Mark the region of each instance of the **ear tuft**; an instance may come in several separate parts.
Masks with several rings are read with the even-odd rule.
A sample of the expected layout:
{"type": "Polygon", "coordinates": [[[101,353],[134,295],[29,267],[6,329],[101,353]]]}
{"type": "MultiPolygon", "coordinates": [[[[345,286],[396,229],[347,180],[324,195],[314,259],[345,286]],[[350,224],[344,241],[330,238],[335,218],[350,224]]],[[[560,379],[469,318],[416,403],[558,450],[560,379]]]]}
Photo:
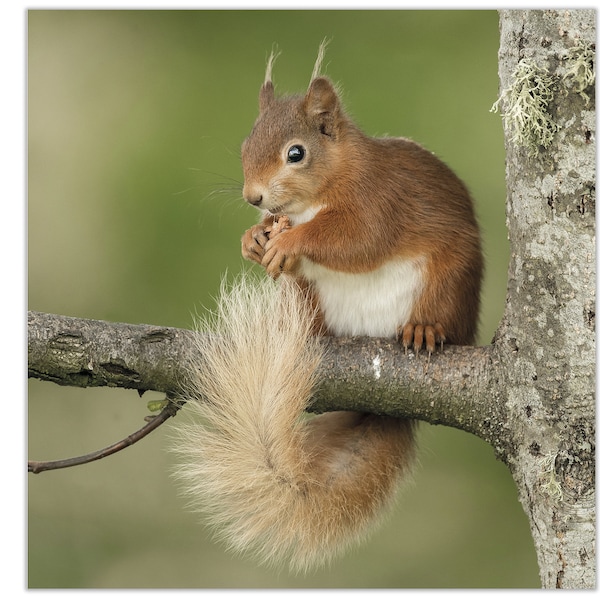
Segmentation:
{"type": "Polygon", "coordinates": [[[281,53],[274,47],[267,60],[264,82],[259,94],[259,106],[261,113],[274,99],[274,86],[272,82],[272,72],[275,61],[281,53]]]}
{"type": "Polygon", "coordinates": [[[321,43],[319,47],[317,58],[314,66],[311,78],[311,83],[315,79],[320,75],[321,68],[324,58],[326,49],[329,43],[329,41],[326,37],[321,43]]]}
{"type": "Polygon", "coordinates": [[[267,60],[267,64],[266,66],[264,83],[271,82],[272,80],[272,74],[273,66],[277,58],[282,54],[274,47],[269,56],[267,60]]]}

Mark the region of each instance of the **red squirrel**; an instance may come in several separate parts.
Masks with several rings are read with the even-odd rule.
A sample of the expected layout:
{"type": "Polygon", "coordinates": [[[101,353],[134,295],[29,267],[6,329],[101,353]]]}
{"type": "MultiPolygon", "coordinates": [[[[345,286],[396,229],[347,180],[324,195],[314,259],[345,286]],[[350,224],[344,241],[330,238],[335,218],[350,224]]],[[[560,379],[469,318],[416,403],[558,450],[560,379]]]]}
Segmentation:
{"type": "Polygon", "coordinates": [[[242,146],[243,198],[263,212],[262,221],[242,235],[242,256],[262,265],[272,279],[258,284],[244,280],[223,292],[214,336],[202,340],[201,354],[205,357],[196,374],[195,410],[203,421],[183,429],[177,451],[185,458],[179,471],[194,506],[207,512],[216,532],[234,551],[253,552],[266,562],[288,562],[293,569],[304,570],[323,564],[367,532],[393,498],[398,484],[409,473],[415,452],[414,420],[343,411],[304,417],[321,355],[316,335],[396,337],[403,348],[433,352],[438,344],[472,344],[476,333],[483,262],[479,231],[470,194],[457,176],[433,154],[406,138],[370,138],[346,115],[332,81],[318,74],[325,46],[321,47],[308,90],[304,95],[276,98],[271,76],[275,55],[271,55],[259,97],[259,116],[242,146]]]}

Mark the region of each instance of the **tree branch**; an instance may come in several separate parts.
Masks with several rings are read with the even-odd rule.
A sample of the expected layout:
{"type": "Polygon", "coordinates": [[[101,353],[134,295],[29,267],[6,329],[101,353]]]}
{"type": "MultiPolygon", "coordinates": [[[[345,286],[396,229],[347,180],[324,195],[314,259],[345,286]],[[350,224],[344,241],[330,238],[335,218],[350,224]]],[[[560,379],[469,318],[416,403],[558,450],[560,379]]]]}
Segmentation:
{"type": "Polygon", "coordinates": [[[28,461],[28,471],[36,474],[50,470],[55,470],[89,463],[106,457],[116,453],[138,442],[176,414],[181,407],[183,403],[170,401],[157,416],[149,417],[148,422],[140,429],[123,439],[100,450],[80,456],[66,459],[51,461],[28,461]]]}
{"type": "Polygon", "coordinates": [[[178,391],[186,353],[190,351],[194,332],[172,328],[106,322],[28,311],[28,334],[29,376],[61,385],[80,387],[94,387],[103,386],[136,389],[142,393],[148,389],[172,394],[178,391]]]}
{"type": "MultiPolygon", "coordinates": [[[[493,347],[471,347],[447,346],[444,350],[429,357],[425,354],[404,353],[396,343],[388,339],[362,338],[328,338],[322,339],[326,352],[319,371],[320,384],[315,392],[311,410],[322,412],[333,410],[352,410],[408,417],[459,428],[475,434],[490,442],[502,453],[496,428],[503,403],[491,394],[481,393],[488,387],[496,364],[493,347]]],[[[147,325],[134,325],[76,318],[29,311],[29,376],[63,385],[82,387],[104,386],[157,391],[173,396],[181,395],[190,369],[192,352],[203,345],[195,341],[195,336],[203,336],[201,332],[147,325]]]]}

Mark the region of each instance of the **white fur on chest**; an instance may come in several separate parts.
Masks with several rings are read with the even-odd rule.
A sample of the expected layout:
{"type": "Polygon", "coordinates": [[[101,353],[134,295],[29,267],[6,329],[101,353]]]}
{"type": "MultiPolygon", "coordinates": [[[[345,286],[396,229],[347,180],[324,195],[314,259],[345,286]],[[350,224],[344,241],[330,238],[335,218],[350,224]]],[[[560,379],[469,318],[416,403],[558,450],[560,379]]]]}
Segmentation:
{"type": "Polygon", "coordinates": [[[388,262],[376,270],[366,273],[354,274],[335,271],[302,258],[301,273],[315,287],[327,327],[335,336],[351,336],[394,337],[399,326],[403,325],[409,320],[415,303],[423,287],[423,259],[399,259],[388,262]]]}

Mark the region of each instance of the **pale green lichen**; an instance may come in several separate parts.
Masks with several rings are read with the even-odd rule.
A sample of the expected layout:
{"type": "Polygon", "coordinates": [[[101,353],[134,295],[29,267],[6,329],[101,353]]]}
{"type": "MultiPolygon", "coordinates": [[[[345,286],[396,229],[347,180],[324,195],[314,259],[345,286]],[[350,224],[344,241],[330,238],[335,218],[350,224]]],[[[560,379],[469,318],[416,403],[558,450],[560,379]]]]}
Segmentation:
{"type": "Polygon", "coordinates": [[[595,59],[595,45],[579,39],[575,46],[569,49],[564,57],[566,64],[562,77],[551,75],[548,70],[532,64],[525,60],[518,64],[513,74],[513,83],[503,91],[500,97],[491,108],[491,112],[498,112],[501,103],[505,109],[502,115],[511,133],[511,141],[525,148],[530,156],[538,156],[540,147],[548,148],[553,140],[560,127],[549,112],[549,106],[558,91],[567,94],[572,90],[578,93],[588,105],[590,98],[585,90],[594,85],[595,81],[594,63],[595,59]]]}
{"type": "Polygon", "coordinates": [[[555,92],[555,78],[549,74],[547,69],[543,69],[523,60],[518,64],[513,76],[513,84],[503,91],[500,97],[491,108],[491,112],[498,112],[501,102],[505,109],[502,116],[512,132],[511,141],[526,148],[530,156],[538,156],[540,146],[546,148],[550,145],[559,127],[552,117],[548,112],[548,105],[553,100],[555,92]]]}
{"type": "Polygon", "coordinates": [[[590,43],[579,39],[578,44],[569,49],[566,59],[568,64],[565,76],[565,80],[571,80],[574,91],[581,95],[587,105],[590,99],[584,91],[595,83],[595,74],[594,67],[595,53],[594,46],[590,43]]]}

